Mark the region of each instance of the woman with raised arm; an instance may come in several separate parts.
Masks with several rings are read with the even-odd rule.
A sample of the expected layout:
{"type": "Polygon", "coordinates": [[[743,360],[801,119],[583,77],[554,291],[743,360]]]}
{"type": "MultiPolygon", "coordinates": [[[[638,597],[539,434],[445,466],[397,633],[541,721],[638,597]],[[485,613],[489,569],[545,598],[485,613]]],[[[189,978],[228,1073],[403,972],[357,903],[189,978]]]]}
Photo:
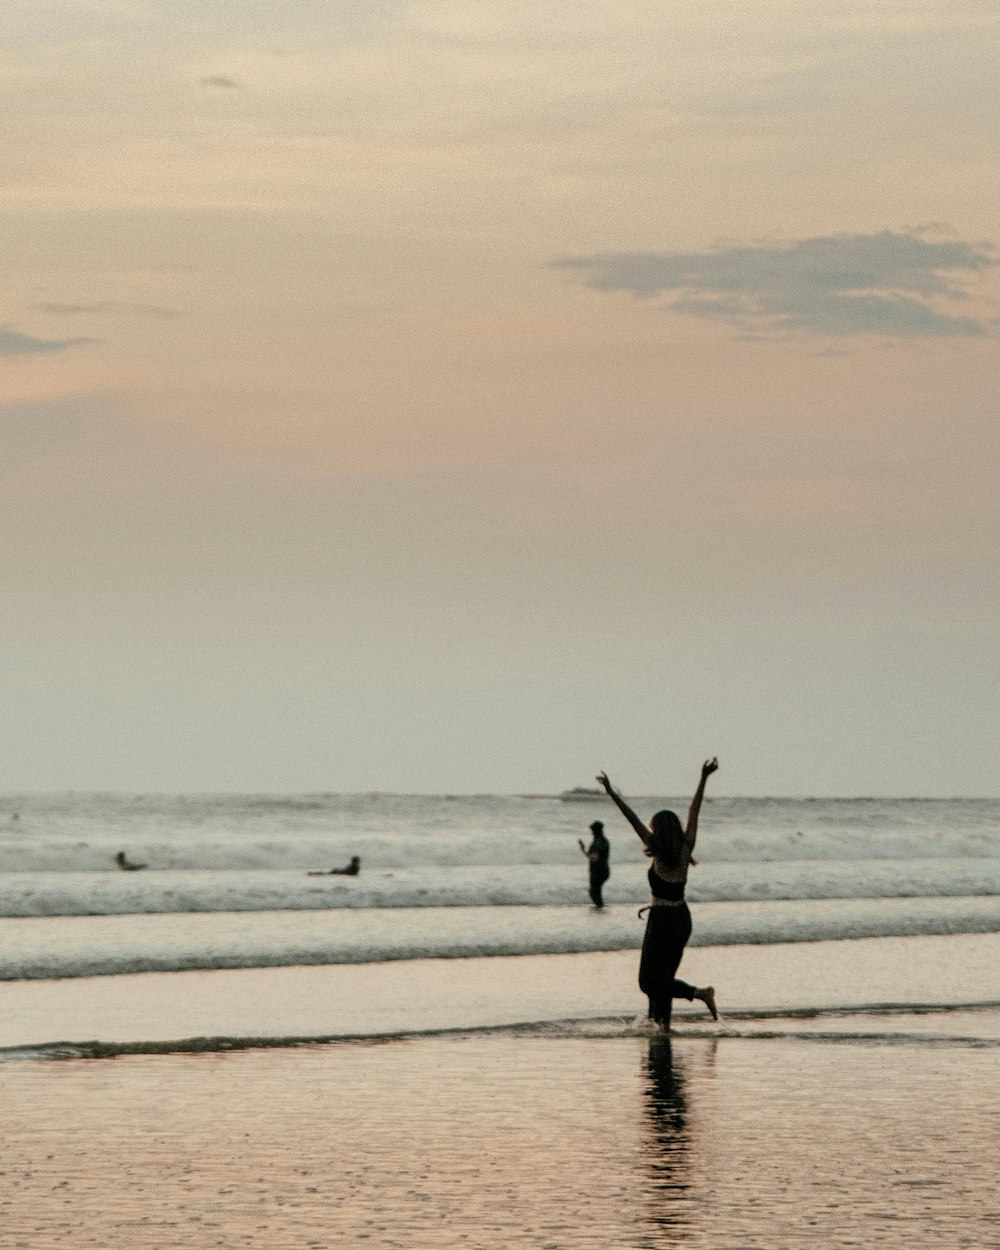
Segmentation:
{"type": "Polygon", "coordinates": [[[685,828],[672,810],[660,810],[646,826],[613,787],[605,772],[599,773],[597,779],[642,840],[645,852],[652,860],[648,878],[653,897],[649,908],[639,970],[639,987],[649,1000],[649,1018],[669,1029],[673,997],[705,1002],[714,1019],[718,1019],[714,987],[694,987],[676,978],[676,973],[691,933],[692,921],[684,894],[689,867],[696,864],[692,854],[696,839],[699,815],[707,779],[719,766],[715,757],[703,764],[699,783],[691,803],[685,828]]]}

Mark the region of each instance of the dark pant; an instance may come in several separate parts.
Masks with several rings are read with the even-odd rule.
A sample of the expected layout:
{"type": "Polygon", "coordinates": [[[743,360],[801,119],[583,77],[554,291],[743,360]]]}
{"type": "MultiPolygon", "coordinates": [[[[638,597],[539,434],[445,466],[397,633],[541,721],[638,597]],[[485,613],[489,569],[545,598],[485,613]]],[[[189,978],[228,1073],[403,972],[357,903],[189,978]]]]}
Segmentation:
{"type": "Polygon", "coordinates": [[[673,998],[694,999],[694,987],[677,979],[675,975],[692,929],[691,915],[686,903],[669,906],[654,906],[649,909],[639,969],[639,987],[649,1000],[649,1018],[669,1027],[673,998]]]}
{"type": "Polygon", "coordinates": [[[602,888],[610,875],[609,868],[605,865],[591,865],[590,874],[589,894],[594,905],[599,908],[603,907],[602,888]]]}

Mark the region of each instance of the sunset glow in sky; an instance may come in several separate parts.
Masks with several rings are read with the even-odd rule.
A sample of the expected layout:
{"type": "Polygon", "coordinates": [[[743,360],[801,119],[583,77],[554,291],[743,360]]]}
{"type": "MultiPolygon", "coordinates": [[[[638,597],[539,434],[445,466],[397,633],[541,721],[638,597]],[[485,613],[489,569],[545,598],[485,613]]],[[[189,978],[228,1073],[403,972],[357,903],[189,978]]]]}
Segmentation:
{"type": "Polygon", "coordinates": [[[631,794],[687,790],[704,756],[720,755],[719,794],[1000,794],[998,505],[1000,11],[989,0],[818,0],[288,1],[8,0],[2,48],[4,270],[0,336],[4,700],[0,706],[0,789],[558,791],[606,770],[631,794]]]}

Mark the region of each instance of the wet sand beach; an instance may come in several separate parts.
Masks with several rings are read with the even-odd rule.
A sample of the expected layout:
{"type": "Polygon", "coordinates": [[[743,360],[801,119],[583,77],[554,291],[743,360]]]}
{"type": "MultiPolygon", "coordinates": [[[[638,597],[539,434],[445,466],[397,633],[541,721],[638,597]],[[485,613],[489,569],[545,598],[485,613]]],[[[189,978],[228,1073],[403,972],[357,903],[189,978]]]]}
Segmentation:
{"type": "Polygon", "coordinates": [[[719,1025],[682,1003],[673,1038],[648,1034],[634,982],[635,952],[88,978],[0,985],[0,1087],[5,1127],[0,1213],[5,1250],[327,1247],[473,1248],[783,1250],[854,1246],[904,1250],[1000,1247],[995,1161],[1000,1143],[1000,1009],[997,934],[692,950],[685,962],[692,977],[718,979],[730,1016],[719,1025]]]}
{"type": "Polygon", "coordinates": [[[788,1250],[852,1246],[908,1249],[1000,1246],[1000,1206],[995,1189],[1000,1049],[940,1045],[680,1038],[467,1035],[222,1054],[167,1055],[0,1065],[5,1135],[0,1221],[11,1250],[54,1248],[311,1247],[530,1247],[534,1250],[694,1247],[716,1250],[788,1250]]]}

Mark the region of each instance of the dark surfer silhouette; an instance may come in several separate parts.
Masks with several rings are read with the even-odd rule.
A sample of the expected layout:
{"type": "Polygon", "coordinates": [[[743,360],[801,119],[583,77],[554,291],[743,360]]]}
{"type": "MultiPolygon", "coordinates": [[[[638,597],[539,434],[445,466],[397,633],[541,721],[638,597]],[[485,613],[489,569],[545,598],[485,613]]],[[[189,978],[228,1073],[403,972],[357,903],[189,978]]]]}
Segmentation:
{"type": "Polygon", "coordinates": [[[360,857],[354,855],[347,865],[343,867],[320,871],[308,871],[307,876],[343,875],[348,876],[358,876],[360,869],[360,857]]]}
{"type": "Polygon", "coordinates": [[[148,865],[129,861],[124,851],[119,851],[115,857],[115,861],[118,867],[121,871],[139,871],[145,869],[148,865]]]}

